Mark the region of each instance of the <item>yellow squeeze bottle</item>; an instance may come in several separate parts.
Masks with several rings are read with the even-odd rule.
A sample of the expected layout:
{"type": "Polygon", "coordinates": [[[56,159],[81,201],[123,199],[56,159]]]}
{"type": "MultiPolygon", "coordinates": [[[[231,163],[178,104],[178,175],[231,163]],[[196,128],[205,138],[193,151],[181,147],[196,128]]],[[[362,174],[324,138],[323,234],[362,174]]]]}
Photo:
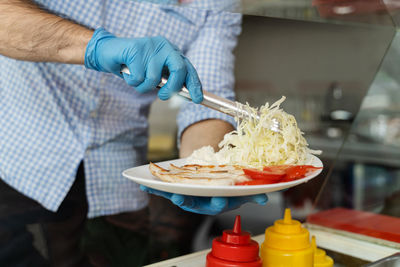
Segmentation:
{"type": "Polygon", "coordinates": [[[331,257],[327,256],[325,251],[319,248],[317,248],[315,236],[312,236],[312,240],[311,242],[314,253],[314,267],[333,267],[334,263],[333,259],[331,257]]]}
{"type": "Polygon", "coordinates": [[[296,220],[292,220],[291,216],[290,209],[286,209],[285,212],[284,219],[275,221],[274,225],[267,228],[265,232],[265,239],[261,246],[260,254],[263,261],[263,267],[313,267],[314,261],[314,256],[313,249],[310,242],[308,230],[303,227],[300,222],[296,220]]]}

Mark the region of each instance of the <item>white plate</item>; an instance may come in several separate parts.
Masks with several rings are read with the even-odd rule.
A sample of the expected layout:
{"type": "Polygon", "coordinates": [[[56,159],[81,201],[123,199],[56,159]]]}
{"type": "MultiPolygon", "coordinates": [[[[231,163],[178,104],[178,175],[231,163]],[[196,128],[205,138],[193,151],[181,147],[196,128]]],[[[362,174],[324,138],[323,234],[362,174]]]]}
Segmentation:
{"type": "MultiPolygon", "coordinates": [[[[155,189],[167,192],[195,196],[242,196],[253,195],[263,193],[268,193],[285,189],[304,183],[315,177],[321,173],[322,169],[316,170],[311,174],[301,179],[289,182],[278,183],[274,184],[260,185],[230,186],[214,186],[198,185],[174,183],[165,182],[152,175],[149,170],[149,165],[142,165],[142,166],[131,168],[126,170],[122,173],[126,178],[130,179],[139,184],[155,189]]],[[[160,166],[168,169],[170,163],[179,166],[186,164],[186,159],[177,159],[156,163],[160,166]]],[[[311,155],[307,161],[307,164],[317,167],[323,167],[321,160],[315,156],[311,155]]]]}

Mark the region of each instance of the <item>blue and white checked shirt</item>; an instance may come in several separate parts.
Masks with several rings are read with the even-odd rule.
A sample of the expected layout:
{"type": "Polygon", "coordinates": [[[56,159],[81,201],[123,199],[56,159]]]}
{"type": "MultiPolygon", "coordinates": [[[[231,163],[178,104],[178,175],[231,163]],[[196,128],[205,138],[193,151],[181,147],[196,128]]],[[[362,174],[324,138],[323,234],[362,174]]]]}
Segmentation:
{"type": "MultiPolygon", "coordinates": [[[[86,179],[86,190],[89,207],[88,217],[93,217],[140,209],[147,204],[147,197],[136,184],[122,177],[122,170],[145,163],[148,137],[148,124],[147,120],[150,104],[156,99],[156,93],[139,94],[121,79],[113,75],[87,70],[84,66],[53,63],[37,63],[15,60],[0,55],[0,177],[15,189],[40,203],[49,210],[56,211],[72,186],[79,163],[84,160],[86,179]]],[[[94,29],[101,27],[118,36],[126,37],[163,36],[179,47],[191,61],[197,70],[205,90],[233,99],[233,72],[234,58],[232,54],[240,28],[241,14],[222,11],[224,1],[211,0],[195,1],[181,6],[122,0],[36,0],[38,4],[49,11],[94,29]]],[[[183,106],[177,118],[179,134],[188,126],[198,121],[210,118],[217,118],[233,122],[230,118],[195,104],[190,103],[183,106]]],[[[170,0],[158,2],[175,2],[170,0]]]]}

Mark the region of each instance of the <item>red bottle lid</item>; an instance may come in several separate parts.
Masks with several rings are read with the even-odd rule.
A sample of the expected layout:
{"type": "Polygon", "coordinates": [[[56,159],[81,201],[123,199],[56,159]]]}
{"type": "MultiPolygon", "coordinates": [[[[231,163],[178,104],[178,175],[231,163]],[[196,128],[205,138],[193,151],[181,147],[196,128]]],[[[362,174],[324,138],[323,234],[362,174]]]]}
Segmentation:
{"type": "Polygon", "coordinates": [[[212,251],[207,256],[207,267],[220,267],[235,266],[258,267],[262,266],[261,260],[259,257],[259,247],[258,243],[252,240],[249,233],[241,230],[241,226],[240,215],[236,216],[234,227],[232,230],[227,230],[223,231],[223,235],[214,239],[212,245],[212,251]]]}

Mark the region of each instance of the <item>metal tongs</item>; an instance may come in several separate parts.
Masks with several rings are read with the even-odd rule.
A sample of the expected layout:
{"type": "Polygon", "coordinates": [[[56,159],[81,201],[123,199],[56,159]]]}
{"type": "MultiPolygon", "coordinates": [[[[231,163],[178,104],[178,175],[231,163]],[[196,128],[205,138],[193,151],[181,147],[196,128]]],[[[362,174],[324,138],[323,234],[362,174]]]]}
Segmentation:
{"type": "MultiPolygon", "coordinates": [[[[244,105],[236,101],[231,101],[211,93],[203,90],[203,100],[200,104],[207,107],[226,114],[232,116],[237,116],[241,118],[253,118],[259,120],[261,116],[249,113],[244,107],[244,105]]],[[[281,132],[280,124],[277,119],[273,118],[271,123],[270,130],[278,133],[281,132]]],[[[178,94],[180,96],[190,101],[192,100],[189,91],[184,85],[182,89],[178,94]]],[[[124,64],[121,69],[121,73],[125,73],[130,75],[130,71],[124,64]]],[[[167,83],[167,78],[162,78],[160,83],[156,88],[160,88],[167,83]]]]}

